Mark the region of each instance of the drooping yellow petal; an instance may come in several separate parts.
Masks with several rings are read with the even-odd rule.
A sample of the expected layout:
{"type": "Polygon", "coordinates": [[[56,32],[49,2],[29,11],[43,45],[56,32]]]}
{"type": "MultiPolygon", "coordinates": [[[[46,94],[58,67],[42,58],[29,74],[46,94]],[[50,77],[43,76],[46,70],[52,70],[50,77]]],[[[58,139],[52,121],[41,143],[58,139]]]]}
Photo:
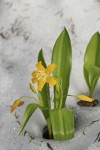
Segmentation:
{"type": "Polygon", "coordinates": [[[93,102],[94,99],[84,95],[77,95],[76,98],[82,100],[82,101],[93,102]]]}
{"type": "Polygon", "coordinates": [[[33,79],[32,77],[32,82],[33,84],[39,81],[38,80],[38,79],[34,77],[33,79]]]}
{"type": "Polygon", "coordinates": [[[50,75],[55,68],[57,66],[55,64],[51,64],[49,65],[48,66],[45,71],[47,75],[48,74],[49,76],[49,73],[50,75]]]}
{"type": "Polygon", "coordinates": [[[39,72],[40,71],[45,71],[45,68],[43,66],[41,61],[39,61],[36,65],[36,66],[39,72]]]}
{"type": "Polygon", "coordinates": [[[37,94],[37,92],[33,85],[30,83],[29,85],[31,90],[36,94],[37,94]]]}
{"type": "Polygon", "coordinates": [[[38,91],[41,91],[44,86],[46,82],[46,80],[40,80],[38,86],[38,91]]]}
{"type": "Polygon", "coordinates": [[[53,76],[49,76],[47,79],[47,81],[50,85],[54,86],[57,82],[54,78],[53,76]]]}
{"type": "Polygon", "coordinates": [[[22,101],[18,99],[19,100],[16,100],[11,108],[11,112],[12,112],[18,107],[24,104],[24,101],[22,101]]]}

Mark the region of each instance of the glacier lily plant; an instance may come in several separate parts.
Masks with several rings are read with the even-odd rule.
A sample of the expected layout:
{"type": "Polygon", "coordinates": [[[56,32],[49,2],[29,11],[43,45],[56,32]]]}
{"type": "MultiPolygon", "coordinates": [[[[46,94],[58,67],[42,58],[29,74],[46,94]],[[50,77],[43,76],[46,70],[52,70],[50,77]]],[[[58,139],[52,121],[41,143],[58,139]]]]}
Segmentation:
{"type": "MultiPolygon", "coordinates": [[[[47,123],[48,130],[50,139],[59,140],[68,140],[74,137],[74,111],[67,108],[65,108],[65,104],[67,96],[72,96],[78,99],[79,99],[92,102],[94,100],[93,99],[83,95],[73,96],[75,95],[68,95],[70,76],[72,64],[72,50],[71,45],[70,38],[66,29],[65,28],[59,36],[54,46],[52,54],[51,64],[47,66],[43,55],[43,51],[41,49],[38,55],[38,62],[36,65],[36,70],[32,72],[32,83],[30,83],[30,88],[35,95],[35,97],[30,97],[26,96],[26,98],[32,98],[36,100],[36,102],[34,103],[29,104],[26,108],[23,119],[21,124],[21,128],[20,133],[22,132],[30,118],[36,109],[39,108],[41,111],[47,123]],[[53,100],[54,104],[51,108],[50,92],[50,85],[53,86],[54,90],[54,98],[53,100]],[[34,87],[34,83],[35,85],[37,82],[37,88],[34,87]]],[[[14,108],[21,106],[24,102],[21,100],[25,97],[24,96],[19,99],[15,101],[11,109],[11,113],[12,112],[16,109],[14,108]]]]}
{"type": "Polygon", "coordinates": [[[84,75],[88,88],[89,89],[90,97],[93,97],[94,91],[95,89],[100,76],[100,33],[98,32],[96,32],[91,38],[87,46],[84,58],[84,75]]]}

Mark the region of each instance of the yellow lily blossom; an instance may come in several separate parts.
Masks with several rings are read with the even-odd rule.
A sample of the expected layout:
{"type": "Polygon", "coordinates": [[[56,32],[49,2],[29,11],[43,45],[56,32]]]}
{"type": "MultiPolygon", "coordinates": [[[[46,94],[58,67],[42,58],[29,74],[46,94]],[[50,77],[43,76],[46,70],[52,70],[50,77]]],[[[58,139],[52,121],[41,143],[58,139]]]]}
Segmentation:
{"type": "Polygon", "coordinates": [[[90,98],[90,97],[83,95],[77,95],[76,98],[82,100],[82,101],[93,102],[94,98],[90,98]]]}
{"type": "Polygon", "coordinates": [[[54,64],[47,65],[49,66],[47,68],[43,68],[45,67],[43,66],[41,61],[40,61],[36,64],[37,70],[35,70],[32,74],[33,78],[32,79],[33,84],[36,83],[38,83],[38,91],[41,91],[45,84],[46,83],[48,83],[53,86],[58,82],[54,79],[54,77],[50,75],[55,68],[57,66],[54,64]]]}

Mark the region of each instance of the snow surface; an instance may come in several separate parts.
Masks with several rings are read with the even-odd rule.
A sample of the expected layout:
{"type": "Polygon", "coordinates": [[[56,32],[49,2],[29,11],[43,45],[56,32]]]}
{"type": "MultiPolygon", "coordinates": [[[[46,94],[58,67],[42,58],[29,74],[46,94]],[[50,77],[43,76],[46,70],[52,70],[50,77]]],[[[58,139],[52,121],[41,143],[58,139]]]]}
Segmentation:
{"type": "MultiPolygon", "coordinates": [[[[18,136],[20,125],[26,105],[32,101],[25,99],[25,105],[17,109],[16,113],[10,114],[10,107],[14,101],[16,99],[23,95],[28,95],[32,96],[33,93],[29,90],[29,84],[31,80],[31,73],[34,69],[35,65],[37,61],[37,56],[40,49],[43,48],[45,55],[46,60],[49,65],[50,62],[51,54],[54,43],[64,26],[67,28],[71,38],[73,51],[73,66],[71,74],[71,79],[69,93],[74,94],[89,93],[84,79],[83,72],[83,59],[86,47],[87,44],[90,38],[96,31],[100,31],[100,1],[98,0],[59,0],[0,0],[0,73],[1,71],[0,78],[0,150],[49,150],[48,143],[49,143],[53,150],[100,150],[100,103],[97,107],[91,108],[80,108],[76,103],[78,102],[72,98],[67,98],[67,107],[72,108],[75,113],[75,136],[72,140],[63,142],[50,140],[44,140],[42,137],[42,130],[45,124],[45,122],[39,110],[33,115],[25,129],[28,132],[26,132],[20,136],[18,136]]],[[[95,93],[95,97],[100,100],[100,82],[96,89],[95,93]]]]}

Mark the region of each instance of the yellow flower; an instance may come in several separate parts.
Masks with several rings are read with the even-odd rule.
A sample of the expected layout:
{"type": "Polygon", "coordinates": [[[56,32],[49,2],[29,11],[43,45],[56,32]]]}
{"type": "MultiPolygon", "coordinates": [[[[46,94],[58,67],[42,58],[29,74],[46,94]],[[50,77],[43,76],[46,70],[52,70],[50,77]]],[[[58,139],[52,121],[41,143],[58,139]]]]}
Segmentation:
{"type": "Polygon", "coordinates": [[[44,86],[46,82],[53,86],[58,82],[54,79],[54,77],[50,75],[55,68],[57,66],[54,64],[47,65],[49,66],[47,68],[43,68],[45,67],[43,66],[41,61],[40,61],[36,64],[37,70],[35,70],[32,74],[33,78],[32,79],[33,84],[36,83],[38,83],[38,91],[41,91],[44,86]]]}
{"type": "Polygon", "coordinates": [[[90,97],[83,95],[77,95],[76,98],[82,100],[82,101],[93,102],[94,98],[90,98],[90,97]]]}

